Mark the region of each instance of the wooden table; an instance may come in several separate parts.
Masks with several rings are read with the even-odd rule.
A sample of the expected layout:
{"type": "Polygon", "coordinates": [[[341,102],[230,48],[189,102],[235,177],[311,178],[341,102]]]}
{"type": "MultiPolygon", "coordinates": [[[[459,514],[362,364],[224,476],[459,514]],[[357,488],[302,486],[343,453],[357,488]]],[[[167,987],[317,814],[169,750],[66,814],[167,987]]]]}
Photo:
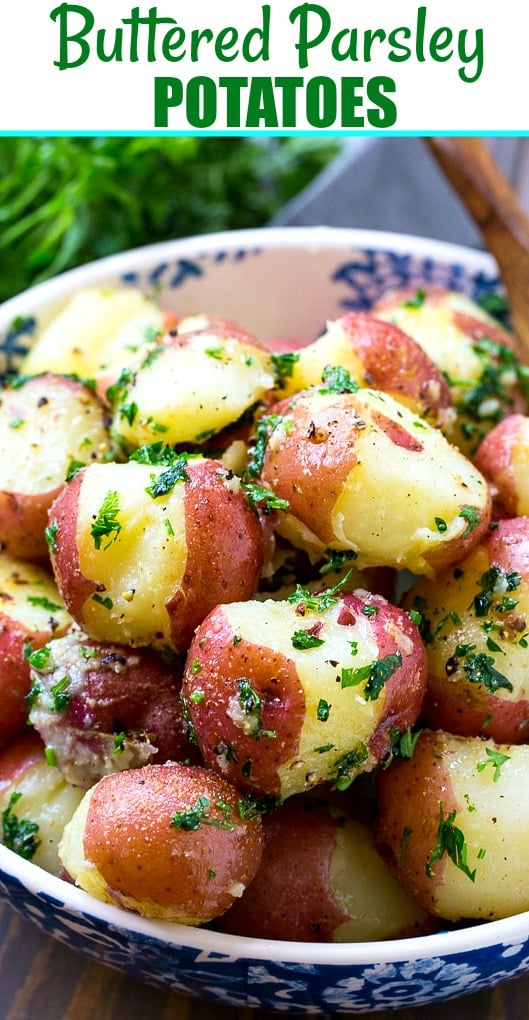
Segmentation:
{"type": "MultiPolygon", "coordinates": [[[[212,1005],[158,990],[124,977],[105,966],[88,960],[40,933],[33,924],[18,917],[5,905],[0,905],[0,1020],[266,1020],[277,1020],[283,1014],[212,1005]]],[[[382,1020],[518,1020],[529,1020],[529,976],[506,983],[492,990],[447,1003],[436,1004],[415,1010],[407,1009],[369,1014],[382,1020]]],[[[350,1020],[359,1014],[338,1014],[342,1020],[350,1020]]]]}

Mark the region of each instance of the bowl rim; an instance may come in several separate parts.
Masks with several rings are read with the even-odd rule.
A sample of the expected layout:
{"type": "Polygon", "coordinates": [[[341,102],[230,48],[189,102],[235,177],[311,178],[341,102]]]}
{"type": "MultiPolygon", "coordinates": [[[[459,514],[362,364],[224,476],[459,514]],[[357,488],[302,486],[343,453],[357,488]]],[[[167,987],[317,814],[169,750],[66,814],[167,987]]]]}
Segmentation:
{"type": "MultiPolygon", "coordinates": [[[[312,943],[242,937],[204,928],[148,919],[98,900],[71,884],[49,873],[0,844],[0,874],[18,881],[27,892],[64,908],[78,917],[93,918],[108,925],[115,931],[131,932],[176,947],[187,947],[223,958],[245,958],[305,966],[359,966],[467,953],[498,944],[510,946],[525,942],[529,936],[529,911],[493,921],[473,923],[459,929],[397,939],[366,942],[312,943]]],[[[461,245],[420,236],[376,230],[317,225],[313,226],[270,226],[197,235],[150,244],[107,256],[66,271],[29,288],[0,305],[0,328],[6,329],[19,316],[28,314],[82,286],[97,285],[105,276],[144,271],[150,266],[183,256],[212,257],[254,249],[260,251],[281,248],[305,249],[334,248],[338,251],[369,250],[395,252],[463,266],[470,271],[493,277],[498,275],[497,265],[489,253],[461,245]]]]}
{"type": "Polygon", "coordinates": [[[360,942],[312,943],[239,936],[196,926],[145,918],[114,905],[96,899],[79,888],[20,857],[0,844],[0,876],[7,875],[19,881],[26,891],[40,899],[48,898],[54,906],[60,905],[71,914],[83,919],[93,919],[106,923],[113,932],[127,932],[166,944],[174,948],[188,948],[223,959],[248,959],[301,966],[348,967],[443,957],[469,953],[497,945],[514,946],[526,942],[529,935],[529,911],[492,921],[476,923],[454,930],[444,930],[430,934],[397,939],[360,942]]]}
{"type": "Polygon", "coordinates": [[[394,252],[418,256],[449,264],[461,264],[470,271],[494,276],[498,274],[497,264],[488,252],[453,243],[411,234],[347,227],[328,227],[324,225],[309,226],[268,226],[195,235],[149,244],[106,256],[65,271],[30,287],[0,304],[0,329],[5,328],[17,317],[28,313],[28,302],[36,312],[43,305],[73,291],[80,286],[96,285],[104,275],[124,275],[131,271],[140,272],[153,263],[163,263],[168,260],[192,254],[196,257],[215,256],[254,249],[263,251],[276,248],[313,249],[334,247],[338,250],[368,250],[394,252]]]}

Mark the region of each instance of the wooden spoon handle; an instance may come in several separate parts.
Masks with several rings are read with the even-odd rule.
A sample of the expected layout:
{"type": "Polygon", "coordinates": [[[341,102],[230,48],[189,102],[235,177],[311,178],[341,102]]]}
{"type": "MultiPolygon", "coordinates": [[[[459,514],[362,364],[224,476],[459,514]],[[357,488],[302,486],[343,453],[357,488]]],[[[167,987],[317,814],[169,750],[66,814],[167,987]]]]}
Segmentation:
{"type": "Polygon", "coordinates": [[[478,137],[433,137],[425,139],[430,150],[477,225],[489,249],[497,261],[508,295],[512,320],[523,360],[529,361],[529,219],[510,184],[496,163],[486,143],[478,137]]]}

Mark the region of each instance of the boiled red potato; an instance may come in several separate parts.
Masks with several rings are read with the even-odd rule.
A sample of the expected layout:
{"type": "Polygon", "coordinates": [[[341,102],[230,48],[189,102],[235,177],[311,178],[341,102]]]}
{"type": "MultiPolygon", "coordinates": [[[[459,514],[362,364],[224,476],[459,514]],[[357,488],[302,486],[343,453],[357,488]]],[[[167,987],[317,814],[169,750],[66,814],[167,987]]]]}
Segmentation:
{"type": "Polygon", "coordinates": [[[95,460],[106,460],[111,456],[111,445],[103,407],[92,391],[76,379],[48,374],[19,381],[0,390],[0,542],[11,554],[26,559],[48,558],[45,531],[49,507],[71,474],[82,466],[95,460]]]}
{"type": "Polygon", "coordinates": [[[360,590],[346,595],[330,588],[316,595],[300,587],[285,602],[250,600],[216,607],[197,629],[187,655],[182,691],[187,715],[205,762],[244,789],[283,799],[329,780],[338,789],[346,789],[358,774],[372,770],[388,753],[393,734],[413,725],[420,711],[426,680],[425,653],[417,630],[407,615],[380,596],[360,590]]]}
{"type": "Polygon", "coordinates": [[[29,699],[29,721],[39,733],[55,763],[67,780],[74,785],[89,788],[105,774],[167,761],[199,761],[198,751],[189,739],[180,701],[181,669],[177,662],[167,663],[149,649],[132,649],[122,645],[103,644],[92,641],[80,631],[74,630],[62,638],[55,639],[32,653],[29,659],[32,684],[29,699]]]}
{"type": "Polygon", "coordinates": [[[32,649],[36,649],[48,642],[53,635],[62,636],[72,624],[53,579],[48,572],[39,566],[23,561],[16,560],[5,553],[0,553],[0,748],[27,727],[28,708],[27,697],[31,686],[28,656],[32,649]]]}
{"type": "Polygon", "coordinates": [[[137,362],[164,331],[167,325],[166,316],[156,301],[134,287],[108,287],[84,288],[73,295],[37,335],[34,345],[24,360],[21,370],[26,374],[49,372],[64,374],[74,373],[82,379],[98,379],[98,391],[102,397],[106,387],[120,375],[122,369],[137,362]]]}
{"type": "Polygon", "coordinates": [[[375,832],[377,845],[405,889],[430,913],[454,921],[473,919],[487,921],[504,917],[529,909],[529,885],[527,879],[527,847],[529,836],[529,745],[496,744],[492,741],[425,730],[420,734],[411,759],[396,759],[378,775],[378,818],[375,832]]]}
{"type": "Polygon", "coordinates": [[[452,570],[448,570],[432,581],[421,580],[407,593],[404,605],[421,616],[421,627],[428,655],[428,686],[423,708],[423,717],[428,725],[445,729],[456,734],[489,736],[501,742],[527,742],[529,738],[529,517],[500,520],[491,532],[452,570]]]}
{"type": "Polygon", "coordinates": [[[430,917],[399,885],[375,847],[371,826],[364,820],[356,817],[345,802],[340,806],[301,795],[291,799],[276,811],[263,817],[265,844],[259,871],[242,896],[222,917],[217,925],[222,931],[247,937],[313,942],[360,942],[417,935],[431,929],[430,917]]]}
{"type": "Polygon", "coordinates": [[[211,326],[203,331],[182,335],[166,335],[164,342],[149,354],[138,370],[116,385],[113,402],[113,433],[124,449],[132,450],[162,437],[167,444],[203,444],[214,435],[233,423],[263,398],[274,382],[273,366],[269,354],[238,328],[229,330],[211,326]]]}
{"type": "Polygon", "coordinates": [[[514,411],[525,413],[527,405],[521,384],[521,369],[517,360],[511,335],[479,305],[464,294],[434,286],[418,289],[407,288],[390,293],[378,301],[371,312],[378,318],[386,319],[400,328],[418,343],[446,376],[457,415],[455,427],[450,433],[452,440],[469,455],[473,455],[484,436],[501,420],[514,411]]]}
{"type": "Polygon", "coordinates": [[[485,475],[492,485],[496,503],[501,507],[505,515],[520,516],[529,514],[529,417],[521,414],[511,414],[490,431],[478,448],[474,461],[479,470],[485,475]]]}
{"type": "Polygon", "coordinates": [[[283,368],[278,391],[286,396],[308,387],[320,384],[329,366],[340,366],[347,371],[359,385],[381,390],[388,393],[437,426],[448,427],[454,416],[449,388],[444,376],[420,345],[396,326],[366,314],[351,312],[327,323],[326,331],[313,342],[295,353],[276,360],[283,368]]]}
{"type": "Polygon", "coordinates": [[[63,869],[58,857],[58,844],[64,828],[81,801],[84,792],[71,786],[47,758],[44,746],[36,733],[28,731],[0,751],[0,842],[21,856],[55,875],[59,875],[63,869]]]}
{"type": "Polygon", "coordinates": [[[309,550],[314,559],[321,558],[326,547],[355,553],[358,566],[386,566],[430,575],[462,557],[486,530],[491,515],[491,496],[485,479],[443,435],[386,393],[349,385],[344,393],[339,380],[306,390],[274,406],[260,422],[250,461],[259,467],[261,481],[288,504],[288,510],[281,510],[278,531],[295,545],[309,550]]]}
{"type": "Polygon", "coordinates": [[[249,598],[257,586],[263,560],[264,537],[258,514],[249,505],[238,480],[225,471],[219,462],[174,453],[166,447],[154,456],[150,448],[138,452],[145,461],[131,460],[127,463],[93,465],[81,470],[57,498],[50,512],[50,552],[57,583],[70,612],[81,628],[94,640],[185,651],[198,624],[217,602],[249,598]]]}
{"type": "Polygon", "coordinates": [[[227,781],[204,768],[170,763],[106,776],[86,793],[80,806],[65,830],[60,849],[60,855],[66,872],[79,886],[100,900],[117,904],[145,916],[188,924],[202,924],[223,913],[244,890],[256,873],[261,860],[263,840],[261,818],[227,781]]]}

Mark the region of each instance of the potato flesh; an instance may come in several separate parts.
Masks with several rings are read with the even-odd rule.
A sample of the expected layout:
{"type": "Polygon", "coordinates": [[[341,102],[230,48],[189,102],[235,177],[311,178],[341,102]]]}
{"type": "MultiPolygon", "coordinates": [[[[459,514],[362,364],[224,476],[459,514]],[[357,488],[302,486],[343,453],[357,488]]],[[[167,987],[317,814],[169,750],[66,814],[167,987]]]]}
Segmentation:
{"type": "Polygon", "coordinates": [[[75,385],[43,380],[41,384],[37,381],[18,388],[4,390],[0,400],[0,490],[29,495],[52,491],[64,482],[71,461],[87,463],[93,458],[103,458],[109,451],[109,437],[103,421],[102,410],[93,397],[75,385]],[[41,406],[38,398],[46,400],[41,406]]]}
{"type": "Polygon", "coordinates": [[[211,435],[238,420],[245,410],[263,398],[274,382],[269,356],[265,351],[238,339],[226,338],[219,339],[206,333],[190,337],[187,343],[162,345],[159,355],[148,365],[140,369],[117,407],[114,422],[115,431],[126,444],[133,447],[153,442],[163,434],[164,441],[169,444],[202,442],[211,435]],[[138,410],[132,421],[119,410],[123,404],[137,406],[138,410]]]}
{"type": "MultiPolygon", "coordinates": [[[[529,663],[525,643],[518,643],[525,630],[504,637],[501,632],[502,625],[508,635],[509,613],[504,613],[493,617],[498,629],[484,630],[485,617],[475,615],[474,598],[483,590],[478,583],[492,565],[485,548],[477,547],[462,561],[460,571],[455,579],[452,570],[441,575],[434,582],[420,581],[407,593],[407,604],[411,606],[417,600],[426,599],[424,615],[430,621],[433,638],[426,646],[430,675],[443,678],[445,685],[461,681],[461,668],[451,674],[446,668],[447,662],[453,661],[457,647],[466,646],[476,651],[489,654],[487,641],[493,640],[499,650],[493,655],[495,667],[508,678],[512,686],[511,692],[501,687],[495,691],[494,697],[514,702],[529,698],[529,663]]],[[[515,612],[518,619],[529,620],[529,585],[523,580],[511,591],[505,591],[505,596],[512,596],[516,602],[515,612]]]]}
{"type": "Polygon", "coordinates": [[[512,459],[512,467],[516,489],[517,501],[516,511],[518,515],[529,515],[529,419],[524,429],[524,434],[519,436],[517,441],[513,444],[512,459]]]}
{"type": "MultiPolygon", "coordinates": [[[[460,513],[462,508],[471,506],[488,516],[488,491],[484,478],[460,452],[448,442],[439,430],[434,429],[392,398],[377,391],[361,390],[355,394],[349,413],[355,412],[363,425],[358,431],[355,461],[334,503],[330,525],[334,539],[330,544],[360,553],[360,565],[384,565],[431,575],[430,559],[444,546],[463,537],[468,528],[468,522],[460,513]],[[419,448],[413,449],[393,440],[388,432],[378,423],[380,415],[410,436],[419,448]],[[443,531],[439,529],[436,519],[444,521],[443,531]]],[[[334,406],[337,396],[308,390],[299,399],[316,414],[334,406]]],[[[289,449],[288,412],[285,420],[274,429],[269,442],[271,453],[282,444],[289,449]]],[[[279,529],[295,541],[296,529],[290,522],[295,515],[295,505],[279,529]]],[[[298,471],[301,486],[303,468],[302,453],[297,462],[293,448],[291,472],[294,477],[298,471]]],[[[305,527],[310,526],[318,539],[320,535],[318,511],[316,507],[312,521],[301,521],[305,527]]],[[[276,489],[282,494],[280,477],[276,489]]]]}
{"type": "Polygon", "coordinates": [[[75,373],[82,378],[92,378],[104,367],[129,363],[135,352],[144,348],[163,327],[163,312],[154,302],[137,289],[87,288],[74,295],[38,336],[34,346],[25,358],[22,369],[25,374],[35,374],[43,372],[75,373]]]}
{"type": "MultiPolygon", "coordinates": [[[[378,645],[368,618],[358,613],[354,626],[344,626],[337,622],[341,606],[337,605],[327,610],[323,616],[311,618],[310,612],[303,618],[296,614],[294,605],[268,600],[264,602],[231,603],[222,608],[235,634],[244,634],[244,639],[258,646],[268,646],[294,661],[305,696],[305,716],[296,757],[278,766],[282,797],[286,798],[306,787],[305,777],[313,775],[315,783],[335,775],[334,764],[339,757],[361,744],[367,745],[383,713],[385,701],[384,691],[376,700],[367,701],[356,687],[341,688],[341,667],[362,667],[379,658],[378,645]],[[310,627],[317,618],[324,621],[320,636],[325,643],[308,651],[293,648],[292,636],[296,631],[310,627]],[[321,700],[331,703],[331,716],[327,722],[318,719],[318,705],[321,700]],[[353,656],[351,644],[354,639],[358,644],[357,654],[353,656]],[[333,748],[323,753],[315,750],[330,744],[333,748]]],[[[241,726],[247,720],[241,717],[241,726]]]]}
{"type": "Polygon", "coordinates": [[[31,633],[40,633],[45,634],[50,632],[50,616],[56,624],[55,630],[62,633],[72,621],[63,604],[57,588],[50,574],[38,565],[19,561],[4,553],[0,557],[0,608],[13,620],[20,623],[31,633]]]}
{"type": "Polygon", "coordinates": [[[339,942],[358,941],[368,941],[396,937],[425,923],[427,915],[405,891],[392,874],[375,847],[371,827],[353,818],[348,818],[346,824],[337,829],[335,846],[330,863],[330,885],[335,899],[343,912],[350,916],[334,932],[333,941],[339,942]]]}
{"type": "Polygon", "coordinates": [[[415,340],[441,369],[447,372],[454,382],[476,380],[481,377],[483,370],[483,361],[475,351],[472,343],[464,337],[461,330],[454,321],[454,311],[458,311],[483,321],[485,335],[487,325],[491,325],[491,319],[473,302],[464,295],[451,293],[444,302],[437,301],[433,304],[424,303],[412,308],[408,302],[375,311],[377,318],[384,319],[396,325],[415,340]]]}
{"type": "Polygon", "coordinates": [[[97,634],[98,639],[135,644],[170,644],[171,634],[170,622],[165,604],[182,582],[187,554],[185,534],[184,484],[178,482],[167,495],[154,499],[147,497],[144,490],[151,484],[152,477],[161,474],[164,468],[128,462],[127,469],[114,473],[109,465],[92,465],[90,469],[90,485],[81,486],[77,525],[77,538],[81,571],[84,576],[104,586],[103,597],[112,599],[112,608],[107,608],[92,598],[86,600],[83,607],[84,624],[88,632],[97,634]],[[109,491],[118,491],[120,532],[113,541],[103,539],[98,550],[91,534],[91,528],[109,491]]]}
{"type": "MultiPolygon", "coordinates": [[[[424,434],[424,448],[418,455],[396,445],[381,428],[368,428],[361,433],[359,441],[359,461],[351,472],[335,505],[333,519],[335,533],[341,541],[361,551],[362,555],[372,562],[379,561],[382,542],[385,562],[398,568],[403,567],[417,573],[429,572],[427,561],[429,553],[444,543],[462,536],[467,528],[467,521],[458,515],[464,505],[483,506],[486,490],[484,479],[445,439],[440,430],[417,428],[417,417],[404,408],[399,408],[398,422],[420,441],[424,434]],[[435,522],[436,518],[442,518],[447,529],[441,533],[435,522]]],[[[367,422],[373,407],[373,400],[363,402],[359,393],[360,408],[364,404],[367,422]]]]}
{"type": "Polygon", "coordinates": [[[459,806],[455,823],[464,833],[469,868],[476,871],[474,883],[452,861],[447,859],[442,883],[436,887],[436,912],[449,919],[465,917],[497,919],[529,908],[529,890],[526,863],[529,834],[529,800],[527,782],[529,771],[529,745],[496,745],[480,741],[447,736],[445,764],[449,767],[453,793],[459,806]],[[494,768],[486,753],[486,746],[509,756],[502,765],[496,782],[494,768]],[[480,771],[477,767],[483,763],[485,767],[480,771]]]}
{"type": "Polygon", "coordinates": [[[324,370],[329,365],[340,365],[347,369],[353,378],[360,384],[366,371],[361,359],[355,352],[345,330],[337,322],[329,322],[325,333],[312,343],[296,352],[297,358],[292,367],[292,375],[284,380],[284,384],[281,388],[281,396],[286,396],[311,386],[320,384],[324,370]]]}
{"type": "Polygon", "coordinates": [[[3,789],[0,798],[0,811],[6,810],[11,795],[15,792],[22,795],[13,807],[11,813],[21,820],[26,819],[39,824],[36,836],[40,841],[40,845],[31,859],[33,863],[56,875],[60,874],[62,867],[58,857],[58,846],[63,830],[80,803],[84,792],[68,784],[57,768],[48,765],[43,759],[42,763],[35,763],[14,781],[13,785],[3,789]]]}

